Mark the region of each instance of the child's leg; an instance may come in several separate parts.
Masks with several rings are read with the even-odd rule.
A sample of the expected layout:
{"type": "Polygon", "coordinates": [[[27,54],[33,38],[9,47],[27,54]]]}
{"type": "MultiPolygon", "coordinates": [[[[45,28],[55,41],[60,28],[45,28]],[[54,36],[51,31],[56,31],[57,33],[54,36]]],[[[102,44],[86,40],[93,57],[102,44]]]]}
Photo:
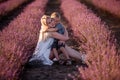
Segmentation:
{"type": "Polygon", "coordinates": [[[63,53],[67,59],[70,59],[69,54],[68,56],[67,49],[66,51],[64,47],[60,47],[60,49],[63,53]]]}
{"type": "Polygon", "coordinates": [[[59,40],[55,39],[51,47],[51,52],[52,50],[53,54],[58,61],[59,59],[58,52],[57,51],[58,45],[58,41],[59,40]]]}
{"type": "Polygon", "coordinates": [[[66,61],[66,65],[71,65],[72,63],[72,62],[68,54],[66,49],[64,47],[60,47],[60,49],[63,53],[67,59],[66,61]]]}
{"type": "Polygon", "coordinates": [[[53,50],[54,55],[57,60],[59,60],[60,59],[57,51],[56,48],[51,49],[53,50]]]}
{"type": "Polygon", "coordinates": [[[70,58],[66,49],[65,48],[65,44],[61,44],[60,46],[59,44],[59,49],[62,51],[65,56],[67,60],[66,61],[66,65],[71,65],[72,63],[71,59],[70,58]]]}
{"type": "Polygon", "coordinates": [[[49,58],[52,60],[56,57],[55,56],[53,52],[53,50],[51,50],[49,58]]]}
{"type": "Polygon", "coordinates": [[[60,59],[56,48],[53,48],[53,52],[56,58],[59,63],[60,64],[64,64],[64,61],[60,59]]]}

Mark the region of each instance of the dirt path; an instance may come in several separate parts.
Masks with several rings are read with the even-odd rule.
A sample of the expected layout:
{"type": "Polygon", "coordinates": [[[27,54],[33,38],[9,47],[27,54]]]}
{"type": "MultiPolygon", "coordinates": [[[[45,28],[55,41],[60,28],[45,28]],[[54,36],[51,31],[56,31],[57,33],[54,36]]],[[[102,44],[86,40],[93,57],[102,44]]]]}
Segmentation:
{"type": "MultiPolygon", "coordinates": [[[[78,68],[76,67],[81,66],[81,63],[74,62],[74,64],[70,66],[60,65],[56,64],[51,66],[44,66],[40,65],[40,67],[38,64],[35,66],[31,68],[29,68],[29,66],[25,68],[21,77],[22,77],[22,80],[73,80],[72,78],[68,77],[69,72],[70,73],[74,75],[74,73],[77,74],[78,72],[78,68]]],[[[56,11],[60,13],[62,16],[62,14],[59,8],[60,4],[60,2],[59,2],[60,0],[48,0],[50,1],[47,5],[46,12],[45,14],[49,15],[53,12],[56,11]]],[[[69,34],[70,38],[70,39],[67,43],[68,45],[75,49],[78,49],[79,50],[77,46],[78,46],[80,45],[76,42],[75,44],[75,40],[74,37],[70,37],[72,36],[71,34],[73,33],[69,34]],[[74,40],[74,44],[73,42],[74,40]]],[[[63,16],[62,17],[62,21],[65,26],[69,26],[67,22],[63,16]]],[[[70,33],[69,31],[71,30],[69,28],[68,31],[70,33]]],[[[83,64],[82,66],[84,66],[83,64]]]]}

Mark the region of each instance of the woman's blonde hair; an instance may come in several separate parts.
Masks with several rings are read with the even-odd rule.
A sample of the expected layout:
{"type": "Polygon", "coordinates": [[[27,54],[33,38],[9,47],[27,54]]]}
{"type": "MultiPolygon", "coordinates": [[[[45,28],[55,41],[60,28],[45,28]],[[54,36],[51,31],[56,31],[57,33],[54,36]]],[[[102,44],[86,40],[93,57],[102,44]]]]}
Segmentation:
{"type": "Polygon", "coordinates": [[[41,27],[39,40],[41,41],[45,41],[49,38],[50,34],[49,32],[44,32],[42,31],[44,27],[48,27],[47,19],[51,18],[49,17],[51,16],[43,15],[41,18],[41,27]]]}
{"type": "Polygon", "coordinates": [[[47,23],[47,19],[51,17],[50,16],[44,15],[41,17],[41,25],[44,26],[48,26],[47,23]]]}

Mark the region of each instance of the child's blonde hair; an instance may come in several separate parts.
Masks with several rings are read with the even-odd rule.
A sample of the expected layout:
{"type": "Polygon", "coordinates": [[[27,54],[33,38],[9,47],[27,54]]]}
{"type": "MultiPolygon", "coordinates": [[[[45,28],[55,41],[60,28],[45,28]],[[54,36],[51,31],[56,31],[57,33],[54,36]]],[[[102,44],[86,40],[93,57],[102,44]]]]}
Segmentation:
{"type": "Polygon", "coordinates": [[[61,17],[59,13],[58,12],[54,12],[51,14],[51,18],[59,18],[60,21],[61,17]]]}

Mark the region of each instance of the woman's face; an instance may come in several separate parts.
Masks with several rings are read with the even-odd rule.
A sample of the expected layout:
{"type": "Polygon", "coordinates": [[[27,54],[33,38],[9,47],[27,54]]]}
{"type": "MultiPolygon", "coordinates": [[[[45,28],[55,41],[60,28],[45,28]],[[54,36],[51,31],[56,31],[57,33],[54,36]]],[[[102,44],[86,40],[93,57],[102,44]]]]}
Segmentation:
{"type": "Polygon", "coordinates": [[[55,27],[55,20],[53,18],[49,18],[48,20],[47,18],[47,23],[49,27],[55,27]]]}

